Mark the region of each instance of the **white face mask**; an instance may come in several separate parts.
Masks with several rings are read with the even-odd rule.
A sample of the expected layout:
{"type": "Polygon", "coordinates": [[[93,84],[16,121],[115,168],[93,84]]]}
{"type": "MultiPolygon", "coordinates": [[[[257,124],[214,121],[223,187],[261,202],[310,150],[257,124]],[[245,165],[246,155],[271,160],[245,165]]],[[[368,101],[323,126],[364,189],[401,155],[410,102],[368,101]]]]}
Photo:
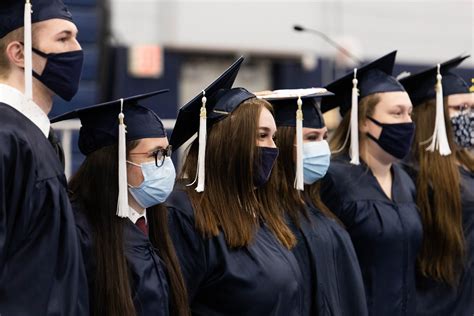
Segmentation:
{"type": "Polygon", "coordinates": [[[139,205],[144,208],[147,208],[164,202],[172,191],[175,183],[176,174],[173,162],[170,157],[165,157],[165,159],[162,166],[157,167],[154,161],[140,164],[138,164],[128,161],[127,162],[133,165],[138,166],[141,168],[144,180],[138,187],[129,186],[129,191],[139,205]]]}
{"type": "Polygon", "coordinates": [[[315,141],[303,143],[303,160],[304,180],[305,184],[312,184],[323,177],[324,177],[329,167],[331,154],[328,142],[325,140],[321,141],[315,141]]]}

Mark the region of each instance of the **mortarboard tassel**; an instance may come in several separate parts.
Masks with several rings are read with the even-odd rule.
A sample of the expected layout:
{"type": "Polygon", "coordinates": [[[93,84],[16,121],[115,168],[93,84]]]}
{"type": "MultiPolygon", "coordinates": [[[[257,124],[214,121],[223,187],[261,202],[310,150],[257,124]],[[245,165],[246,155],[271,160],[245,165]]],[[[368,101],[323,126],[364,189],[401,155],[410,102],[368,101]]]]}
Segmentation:
{"type": "Polygon", "coordinates": [[[445,156],[450,155],[451,153],[447,137],[445,121],[444,112],[443,96],[442,83],[442,77],[440,73],[440,64],[437,65],[436,87],[435,85],[436,97],[436,111],[435,126],[430,145],[425,150],[433,152],[438,149],[440,155],[445,156]]]}
{"type": "Polygon", "coordinates": [[[296,112],[296,171],[294,187],[300,191],[304,191],[304,184],[303,163],[303,130],[302,132],[303,124],[303,117],[302,106],[303,102],[300,96],[298,96],[297,104],[298,108],[296,112]]]}
{"type": "Polygon", "coordinates": [[[129,212],[128,195],[128,186],[126,164],[126,125],[124,124],[123,103],[123,99],[121,99],[121,110],[118,116],[119,122],[119,132],[118,136],[119,140],[118,149],[118,181],[119,193],[118,198],[117,211],[116,215],[123,218],[127,217],[129,212]]]}
{"type": "Polygon", "coordinates": [[[357,77],[357,67],[354,70],[354,77],[352,81],[353,85],[352,92],[351,117],[350,124],[350,131],[351,137],[350,150],[349,152],[351,159],[350,163],[352,164],[359,165],[360,161],[359,160],[359,153],[358,120],[358,90],[357,86],[358,82],[357,77]]]}
{"type": "Polygon", "coordinates": [[[205,91],[203,89],[202,106],[200,112],[199,138],[198,164],[197,177],[197,182],[196,192],[203,192],[205,185],[205,156],[206,150],[207,128],[207,116],[206,105],[207,99],[205,95],[205,91]]]}
{"type": "Polygon", "coordinates": [[[33,100],[32,81],[32,36],[31,13],[32,8],[30,0],[26,0],[25,4],[24,13],[24,65],[25,95],[28,100],[33,100]]]}

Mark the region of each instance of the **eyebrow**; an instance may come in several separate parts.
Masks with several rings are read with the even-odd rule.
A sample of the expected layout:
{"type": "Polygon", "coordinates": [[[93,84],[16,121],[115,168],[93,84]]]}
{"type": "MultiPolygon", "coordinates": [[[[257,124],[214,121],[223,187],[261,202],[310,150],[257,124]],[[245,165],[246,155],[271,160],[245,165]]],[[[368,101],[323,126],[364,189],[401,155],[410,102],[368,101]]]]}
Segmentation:
{"type": "Polygon", "coordinates": [[[65,35],[66,35],[71,37],[75,35],[77,38],[77,36],[79,32],[77,31],[68,30],[64,30],[62,31],[57,34],[58,36],[65,35]]]}
{"type": "Polygon", "coordinates": [[[158,146],[157,146],[150,150],[149,152],[153,152],[160,149],[164,149],[168,147],[169,146],[165,147],[164,147],[160,145],[158,146]]]}
{"type": "Polygon", "coordinates": [[[408,110],[412,110],[413,108],[413,107],[411,104],[410,106],[401,104],[398,104],[394,106],[394,107],[402,109],[407,108],[408,110]]]}

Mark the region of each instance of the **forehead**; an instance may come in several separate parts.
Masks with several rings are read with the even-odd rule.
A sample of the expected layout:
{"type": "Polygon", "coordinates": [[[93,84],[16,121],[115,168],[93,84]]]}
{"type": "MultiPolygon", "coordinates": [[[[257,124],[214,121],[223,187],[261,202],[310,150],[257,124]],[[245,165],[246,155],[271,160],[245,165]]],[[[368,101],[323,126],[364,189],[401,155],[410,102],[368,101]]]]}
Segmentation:
{"type": "Polygon", "coordinates": [[[167,137],[163,137],[161,138],[144,138],[139,140],[139,144],[138,145],[134,150],[134,151],[141,152],[146,152],[157,148],[158,147],[166,148],[167,147],[169,143],[167,137]]]}
{"type": "Polygon", "coordinates": [[[474,105],[474,93],[466,93],[462,94],[456,94],[448,96],[447,101],[448,101],[448,105],[454,105],[467,104],[474,105]]]}
{"type": "Polygon", "coordinates": [[[40,36],[47,35],[56,35],[62,32],[69,32],[77,35],[78,30],[75,24],[70,21],[62,19],[51,19],[43,21],[32,24],[34,25],[34,32],[38,35],[42,35],[40,36]]]}
{"type": "Polygon", "coordinates": [[[272,127],[276,126],[274,118],[272,114],[266,107],[262,106],[260,115],[259,120],[259,125],[262,125],[262,127],[272,127]]]}
{"type": "Polygon", "coordinates": [[[399,107],[411,108],[412,106],[411,100],[406,92],[398,91],[394,92],[390,92],[380,93],[379,96],[380,96],[380,100],[378,104],[376,105],[376,109],[389,109],[399,107]]]}
{"type": "Polygon", "coordinates": [[[303,127],[303,132],[304,134],[317,133],[323,133],[327,131],[327,127],[317,128],[311,128],[303,127]]]}

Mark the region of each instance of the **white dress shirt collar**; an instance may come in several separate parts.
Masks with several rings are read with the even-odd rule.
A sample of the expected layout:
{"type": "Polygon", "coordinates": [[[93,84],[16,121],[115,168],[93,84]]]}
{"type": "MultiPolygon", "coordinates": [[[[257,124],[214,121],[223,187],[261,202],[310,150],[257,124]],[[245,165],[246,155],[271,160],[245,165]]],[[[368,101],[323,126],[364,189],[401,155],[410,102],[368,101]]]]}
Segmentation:
{"type": "Polygon", "coordinates": [[[50,128],[50,122],[48,117],[44,111],[33,101],[28,101],[23,93],[16,89],[12,87],[5,84],[0,84],[0,102],[6,104],[10,106],[19,112],[27,118],[37,126],[47,138],[49,134],[50,128]]]}

